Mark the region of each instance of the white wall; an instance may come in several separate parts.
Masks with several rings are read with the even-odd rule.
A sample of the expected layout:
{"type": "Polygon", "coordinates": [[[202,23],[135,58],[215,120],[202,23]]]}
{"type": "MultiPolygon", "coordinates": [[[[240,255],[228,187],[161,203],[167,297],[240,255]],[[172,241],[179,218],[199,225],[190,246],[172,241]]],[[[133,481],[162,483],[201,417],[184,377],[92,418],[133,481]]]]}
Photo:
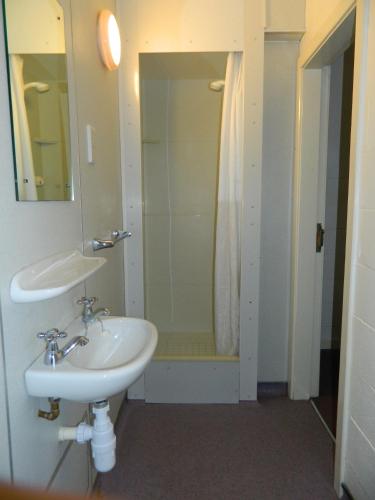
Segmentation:
{"type": "Polygon", "coordinates": [[[306,28],[307,36],[312,36],[318,28],[322,26],[340,4],[343,3],[342,0],[306,0],[306,11],[305,15],[306,23],[306,28]]]}
{"type": "Polygon", "coordinates": [[[301,43],[301,52],[303,52],[314,39],[322,28],[328,23],[328,25],[337,8],[345,10],[346,6],[349,6],[354,3],[353,0],[306,0],[306,12],[305,16],[306,20],[306,31],[301,43]]]}
{"type": "Polygon", "coordinates": [[[209,91],[209,79],[172,79],[168,80],[144,80],[142,94],[142,114],[143,136],[146,140],[143,145],[144,219],[146,317],[155,323],[160,332],[213,332],[212,304],[213,290],[214,233],[216,209],[217,177],[222,93],[209,91]],[[158,141],[157,145],[148,141],[158,141]]]}
{"type": "MultiPolygon", "coordinates": [[[[36,333],[52,327],[65,328],[82,310],[74,302],[85,293],[99,296],[103,304],[114,307],[115,314],[123,312],[123,280],[121,246],[105,255],[109,260],[99,276],[59,297],[42,302],[27,304],[15,304],[10,301],[9,286],[11,278],[20,268],[51,254],[74,248],[85,249],[89,255],[88,239],[121,225],[121,199],[118,188],[120,184],[117,101],[117,74],[109,74],[99,62],[95,34],[98,9],[104,8],[115,9],[114,1],[106,0],[89,3],[75,0],[72,4],[74,61],[69,57],[72,52],[70,36],[66,41],[70,66],[74,62],[76,81],[70,88],[74,97],[74,86],[79,100],[78,108],[73,98],[70,111],[73,118],[73,171],[75,191],[75,202],[16,202],[15,197],[7,86],[2,31],[0,35],[0,63],[2,69],[0,79],[0,168],[2,181],[0,187],[0,230],[7,238],[7,245],[0,248],[0,288],[6,370],[8,384],[13,481],[43,487],[64,485],[65,489],[84,494],[89,486],[89,463],[84,448],[73,445],[61,463],[67,445],[57,442],[57,427],[63,425],[77,425],[87,406],[62,401],[60,417],[52,423],[37,417],[38,407],[47,408],[47,401],[29,397],[26,393],[23,378],[25,370],[44,349],[43,343],[36,338],[36,333]],[[98,154],[96,166],[87,174],[84,152],[84,126],[88,120],[97,128],[97,146],[98,154]],[[80,170],[82,175],[82,205],[79,176],[80,170]],[[37,461],[34,451],[38,450],[37,461]]],[[[64,4],[68,10],[71,4],[68,0],[64,4]]],[[[70,12],[64,18],[69,22],[70,12]]]]}
{"type": "Polygon", "coordinates": [[[288,33],[297,32],[302,33],[305,29],[305,0],[266,0],[266,32],[277,32],[288,33]]]}
{"type": "Polygon", "coordinates": [[[359,79],[359,87],[355,88],[355,98],[359,94],[359,115],[354,117],[354,124],[359,123],[359,133],[353,137],[358,152],[351,165],[352,175],[355,180],[356,195],[354,199],[354,235],[356,241],[352,258],[352,274],[355,288],[352,292],[353,303],[350,311],[348,343],[346,354],[351,361],[347,374],[347,412],[344,416],[344,447],[343,480],[349,487],[354,497],[359,500],[375,497],[375,390],[375,311],[374,307],[375,285],[375,180],[374,172],[375,154],[374,134],[375,130],[375,2],[360,2],[359,21],[369,19],[368,33],[362,31],[356,46],[356,64],[360,62],[364,70],[359,79]],[[362,6],[369,5],[369,13],[362,18],[362,6]],[[361,34],[364,42],[362,46],[361,34]],[[359,51],[363,49],[360,56],[359,51]]]}
{"type": "Polygon", "coordinates": [[[1,314],[0,317],[0,420],[1,424],[0,443],[0,482],[8,482],[11,477],[10,450],[8,421],[7,412],[7,399],[5,377],[5,360],[3,356],[3,350],[2,339],[3,341],[1,322],[1,314]]]}
{"type": "MultiPolygon", "coordinates": [[[[13,163],[3,40],[3,33],[1,33],[1,91],[0,95],[1,117],[1,160],[0,165],[2,181],[0,189],[0,223],[1,233],[7,235],[8,244],[0,249],[1,270],[0,275],[4,349],[8,386],[13,478],[17,482],[46,486],[66,448],[56,442],[57,425],[74,425],[81,417],[84,409],[78,405],[63,403],[63,414],[57,423],[44,421],[36,416],[39,406],[46,406],[46,402],[28,397],[25,390],[23,378],[25,369],[42,351],[45,345],[36,338],[36,333],[53,327],[64,328],[79,312],[74,302],[84,290],[83,286],[77,287],[65,295],[49,301],[32,304],[12,304],[9,293],[9,285],[11,278],[20,268],[51,254],[72,248],[81,248],[81,206],[78,193],[77,201],[61,204],[56,202],[42,203],[15,202],[13,163]],[[43,450],[35,461],[35,449],[43,450]]],[[[78,187],[78,172],[75,164],[75,183],[78,187]]]]}
{"type": "MultiPolygon", "coordinates": [[[[77,101],[79,146],[84,250],[86,255],[93,255],[91,240],[95,237],[109,237],[112,230],[123,229],[122,216],[119,118],[118,91],[118,71],[109,72],[103,65],[100,60],[96,42],[96,20],[98,12],[104,8],[115,12],[115,0],[75,0],[71,3],[72,9],[76,94],[77,101]],[[87,164],[86,129],[87,123],[95,128],[94,141],[95,165],[87,164]]],[[[94,254],[108,258],[108,263],[96,274],[86,282],[87,294],[99,296],[99,306],[111,308],[113,315],[124,314],[123,250],[130,240],[123,240],[112,249],[102,250],[94,254]]]]}
{"type": "Polygon", "coordinates": [[[8,47],[9,53],[16,54],[35,53],[65,53],[64,18],[64,12],[58,0],[5,0],[7,19],[8,47]]]}
{"type": "Polygon", "coordinates": [[[298,42],[266,42],[265,46],[263,154],[262,187],[261,264],[260,283],[260,309],[259,360],[258,379],[263,382],[283,382],[287,380],[290,283],[291,203],[294,137],[296,64],[299,46],[298,42]]]}

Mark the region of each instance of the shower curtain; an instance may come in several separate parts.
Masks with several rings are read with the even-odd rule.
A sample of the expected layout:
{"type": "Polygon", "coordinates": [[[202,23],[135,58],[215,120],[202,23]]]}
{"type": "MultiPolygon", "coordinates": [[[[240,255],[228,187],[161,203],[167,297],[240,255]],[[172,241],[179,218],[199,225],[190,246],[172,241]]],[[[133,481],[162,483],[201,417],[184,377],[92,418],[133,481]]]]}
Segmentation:
{"type": "Polygon", "coordinates": [[[222,117],[219,171],[215,259],[214,309],[216,349],[218,354],[225,355],[239,355],[239,322],[240,300],[240,222],[242,203],[243,149],[243,66],[241,53],[229,53],[227,62],[222,117]]]}
{"type": "Polygon", "coordinates": [[[15,157],[18,186],[18,194],[19,200],[37,200],[37,193],[35,183],[35,177],[32,153],[30,133],[24,96],[23,61],[22,57],[16,54],[10,56],[11,97],[12,101],[13,123],[13,128],[16,159],[15,157]]]}

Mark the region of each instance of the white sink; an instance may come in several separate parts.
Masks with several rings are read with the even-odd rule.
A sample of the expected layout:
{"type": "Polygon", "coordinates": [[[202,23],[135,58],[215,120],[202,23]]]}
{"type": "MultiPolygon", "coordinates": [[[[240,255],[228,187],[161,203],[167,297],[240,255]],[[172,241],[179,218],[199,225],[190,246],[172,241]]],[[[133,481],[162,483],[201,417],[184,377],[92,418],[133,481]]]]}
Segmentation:
{"type": "MultiPolygon", "coordinates": [[[[126,389],[138,379],[151,359],[156,347],[158,335],[156,327],[151,323],[142,319],[119,317],[108,317],[89,325],[87,335],[89,341],[88,345],[78,347],[54,367],[44,365],[44,353],[26,370],[25,375],[26,388],[29,395],[39,397],[50,397],[61,398],[85,403],[103,400],[126,389]]],[[[74,321],[67,331],[69,338],[60,340],[61,346],[72,336],[85,334],[84,324],[79,319],[74,321]]]]}

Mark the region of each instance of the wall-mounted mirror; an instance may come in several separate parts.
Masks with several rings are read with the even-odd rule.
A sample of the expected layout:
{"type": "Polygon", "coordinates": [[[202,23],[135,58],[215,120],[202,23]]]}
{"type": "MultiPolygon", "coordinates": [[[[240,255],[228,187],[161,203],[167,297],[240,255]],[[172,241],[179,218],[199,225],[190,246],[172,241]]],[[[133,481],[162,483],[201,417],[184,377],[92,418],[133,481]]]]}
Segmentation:
{"type": "Polygon", "coordinates": [[[64,27],[64,11],[58,0],[3,0],[3,6],[8,58],[8,70],[9,90],[12,118],[15,180],[17,201],[26,201],[73,200],[70,145],[67,69],[64,27]]]}

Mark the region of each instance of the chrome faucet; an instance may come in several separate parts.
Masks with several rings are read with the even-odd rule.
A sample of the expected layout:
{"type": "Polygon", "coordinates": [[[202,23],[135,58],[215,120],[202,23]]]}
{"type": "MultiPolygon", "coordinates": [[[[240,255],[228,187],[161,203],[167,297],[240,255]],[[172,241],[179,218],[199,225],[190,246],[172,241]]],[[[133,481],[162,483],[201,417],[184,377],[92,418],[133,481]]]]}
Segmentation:
{"type": "Polygon", "coordinates": [[[44,360],[45,364],[48,365],[53,366],[60,362],[76,348],[79,346],[85,346],[89,341],[88,337],[82,336],[76,336],[71,339],[61,350],[59,347],[57,341],[58,338],[64,338],[67,336],[66,332],[60,332],[58,329],[54,328],[45,332],[41,332],[37,334],[37,337],[46,341],[46,348],[44,360]]]}
{"type": "Polygon", "coordinates": [[[94,311],[93,306],[97,301],[97,297],[81,297],[76,304],[83,305],[82,320],[86,325],[94,322],[101,316],[109,316],[111,311],[107,308],[101,308],[94,311]]]}

